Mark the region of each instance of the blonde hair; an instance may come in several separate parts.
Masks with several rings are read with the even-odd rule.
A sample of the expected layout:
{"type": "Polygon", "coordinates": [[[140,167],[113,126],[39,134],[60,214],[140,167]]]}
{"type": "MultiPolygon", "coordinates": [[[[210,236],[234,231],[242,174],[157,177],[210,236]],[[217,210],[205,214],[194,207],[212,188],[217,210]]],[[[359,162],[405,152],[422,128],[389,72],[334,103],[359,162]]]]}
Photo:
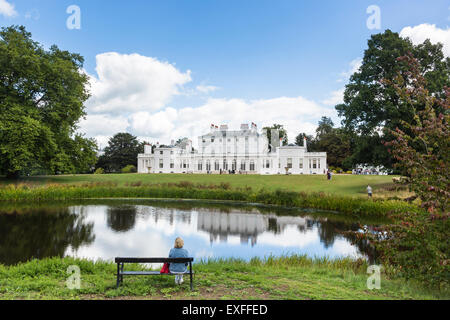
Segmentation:
{"type": "Polygon", "coordinates": [[[175,246],[173,247],[178,248],[183,248],[184,244],[184,242],[182,238],[178,237],[175,240],[175,246]]]}

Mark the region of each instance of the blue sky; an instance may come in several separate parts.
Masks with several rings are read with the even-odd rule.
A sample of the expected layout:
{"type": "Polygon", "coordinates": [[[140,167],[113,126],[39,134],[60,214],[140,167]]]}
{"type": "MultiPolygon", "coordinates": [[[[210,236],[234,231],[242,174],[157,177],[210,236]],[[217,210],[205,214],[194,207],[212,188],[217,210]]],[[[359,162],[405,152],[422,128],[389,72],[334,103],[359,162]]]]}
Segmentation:
{"type": "MultiPolygon", "coordinates": [[[[46,46],[56,44],[61,48],[82,54],[85,58],[85,71],[101,82],[102,94],[93,93],[96,98],[87,104],[88,119],[82,123],[82,128],[88,135],[97,137],[101,143],[116,130],[126,130],[143,138],[166,141],[179,136],[201,134],[213,121],[228,123],[233,127],[239,122],[251,122],[253,113],[259,126],[276,121],[285,121],[291,138],[300,131],[312,132],[321,115],[330,115],[338,123],[333,102],[337,102],[351,70],[362,56],[370,35],[388,29],[398,32],[410,27],[409,36],[420,41],[426,33],[439,40],[447,41],[450,12],[450,3],[446,1],[402,1],[301,1],[297,0],[195,1],[165,1],[0,0],[0,25],[23,24],[33,34],[33,38],[46,46]],[[108,79],[109,72],[119,72],[117,66],[132,64],[134,60],[138,64],[149,63],[149,68],[142,71],[150,73],[149,78],[166,80],[166,70],[172,75],[164,89],[157,89],[153,81],[141,86],[126,80],[126,76],[118,75],[108,79]],[[68,30],[66,8],[71,5],[78,5],[81,11],[81,30],[68,30]],[[365,24],[370,15],[365,10],[371,5],[378,5],[381,13],[381,29],[369,30],[365,24]],[[96,73],[99,62],[95,57],[104,53],[117,53],[118,56],[103,59],[104,71],[103,78],[96,73]],[[96,108],[101,104],[111,104],[111,92],[120,92],[112,108],[96,108]],[[141,93],[145,90],[166,92],[161,98],[141,93]],[[137,56],[127,56],[135,53],[155,60],[145,62],[137,56]],[[110,81],[124,81],[118,91],[110,81]],[[12,15],[5,8],[5,3],[15,7],[12,15]],[[267,113],[264,108],[276,108],[277,114],[267,113]],[[190,118],[188,108],[194,109],[195,118],[190,118]],[[132,103],[140,107],[128,107],[132,103]],[[99,122],[107,124],[103,129],[99,122]]],[[[137,77],[145,79],[145,74],[137,77]]]]}

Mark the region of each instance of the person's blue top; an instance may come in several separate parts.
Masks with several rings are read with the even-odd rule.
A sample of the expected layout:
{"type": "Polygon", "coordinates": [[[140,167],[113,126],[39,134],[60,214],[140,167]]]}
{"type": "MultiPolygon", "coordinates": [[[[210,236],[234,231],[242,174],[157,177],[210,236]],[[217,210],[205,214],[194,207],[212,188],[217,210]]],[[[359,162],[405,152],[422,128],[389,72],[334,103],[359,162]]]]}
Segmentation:
{"type": "MultiPolygon", "coordinates": [[[[169,253],[169,258],[188,258],[188,252],[186,249],[180,248],[172,248],[169,253]]],[[[169,268],[170,272],[186,272],[188,263],[170,263],[169,268]]]]}

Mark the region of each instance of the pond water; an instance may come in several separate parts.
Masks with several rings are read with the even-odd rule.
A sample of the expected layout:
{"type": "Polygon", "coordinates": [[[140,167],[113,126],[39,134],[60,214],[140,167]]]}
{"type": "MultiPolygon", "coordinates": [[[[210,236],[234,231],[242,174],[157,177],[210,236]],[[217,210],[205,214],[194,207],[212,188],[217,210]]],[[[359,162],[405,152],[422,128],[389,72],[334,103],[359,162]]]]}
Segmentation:
{"type": "Polygon", "coordinates": [[[311,257],[352,257],[373,258],[373,251],[367,243],[363,242],[352,243],[351,236],[345,235],[345,231],[358,231],[361,226],[359,222],[342,220],[337,214],[287,209],[224,204],[211,204],[195,202],[169,202],[142,200],[125,201],[121,200],[105,201],[86,201],[32,205],[0,205],[0,263],[9,265],[36,258],[72,256],[81,258],[111,260],[119,256],[154,257],[166,257],[177,236],[184,238],[186,248],[195,259],[220,258],[234,257],[249,260],[253,257],[263,257],[296,254],[305,254],[311,257]]]}

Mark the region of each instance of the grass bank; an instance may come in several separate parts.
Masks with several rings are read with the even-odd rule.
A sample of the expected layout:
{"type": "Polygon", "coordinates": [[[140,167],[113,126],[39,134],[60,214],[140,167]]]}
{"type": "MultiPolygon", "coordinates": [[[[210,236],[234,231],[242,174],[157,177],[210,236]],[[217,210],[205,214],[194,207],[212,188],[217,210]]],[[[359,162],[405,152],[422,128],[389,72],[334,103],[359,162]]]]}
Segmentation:
{"type": "Polygon", "coordinates": [[[114,183],[118,186],[124,186],[137,183],[148,184],[159,184],[179,183],[184,181],[188,181],[194,184],[200,184],[204,185],[213,184],[217,185],[222,184],[228,184],[233,188],[242,188],[251,187],[255,190],[263,189],[273,191],[279,189],[298,192],[305,192],[310,193],[321,192],[344,196],[348,196],[367,197],[366,188],[369,183],[372,186],[375,198],[388,198],[393,196],[406,197],[408,194],[405,189],[393,184],[393,176],[351,175],[334,175],[332,180],[328,181],[325,175],[236,175],[176,174],[114,174],[94,175],[71,175],[31,177],[23,178],[17,181],[13,181],[0,178],[0,185],[21,183],[41,185],[52,184],[70,184],[103,183],[109,182],[114,183]]]}
{"type": "MultiPolygon", "coordinates": [[[[116,290],[115,281],[116,265],[110,262],[99,261],[95,262],[70,258],[52,258],[39,261],[35,260],[13,266],[0,266],[0,299],[159,299],[199,299],[203,300],[220,299],[382,299],[449,299],[447,294],[427,290],[414,283],[398,279],[388,279],[382,273],[381,280],[381,289],[367,289],[367,266],[364,261],[315,259],[311,259],[304,256],[290,256],[292,257],[270,258],[263,260],[256,259],[246,262],[239,260],[213,260],[194,263],[195,278],[194,283],[194,291],[190,291],[188,280],[181,286],[174,285],[174,278],[170,276],[154,277],[125,277],[123,286],[116,290]],[[79,266],[81,273],[81,287],[78,291],[66,288],[67,268],[72,265],[79,266]]],[[[147,267],[140,265],[130,265],[127,269],[142,270],[147,267]]]]}
{"type": "Polygon", "coordinates": [[[325,193],[311,193],[288,191],[279,189],[275,190],[260,188],[255,190],[251,187],[239,188],[232,188],[230,184],[225,183],[217,184],[205,184],[183,181],[178,183],[152,183],[145,184],[141,182],[129,183],[125,185],[119,185],[114,182],[101,182],[69,185],[65,184],[54,184],[38,185],[20,184],[16,185],[12,184],[6,185],[0,188],[0,199],[4,201],[40,201],[109,198],[126,198],[189,199],[237,201],[251,203],[259,203],[263,204],[336,211],[341,213],[364,217],[385,217],[391,212],[417,211],[419,207],[400,200],[369,199],[358,197],[354,197],[325,193]]]}

